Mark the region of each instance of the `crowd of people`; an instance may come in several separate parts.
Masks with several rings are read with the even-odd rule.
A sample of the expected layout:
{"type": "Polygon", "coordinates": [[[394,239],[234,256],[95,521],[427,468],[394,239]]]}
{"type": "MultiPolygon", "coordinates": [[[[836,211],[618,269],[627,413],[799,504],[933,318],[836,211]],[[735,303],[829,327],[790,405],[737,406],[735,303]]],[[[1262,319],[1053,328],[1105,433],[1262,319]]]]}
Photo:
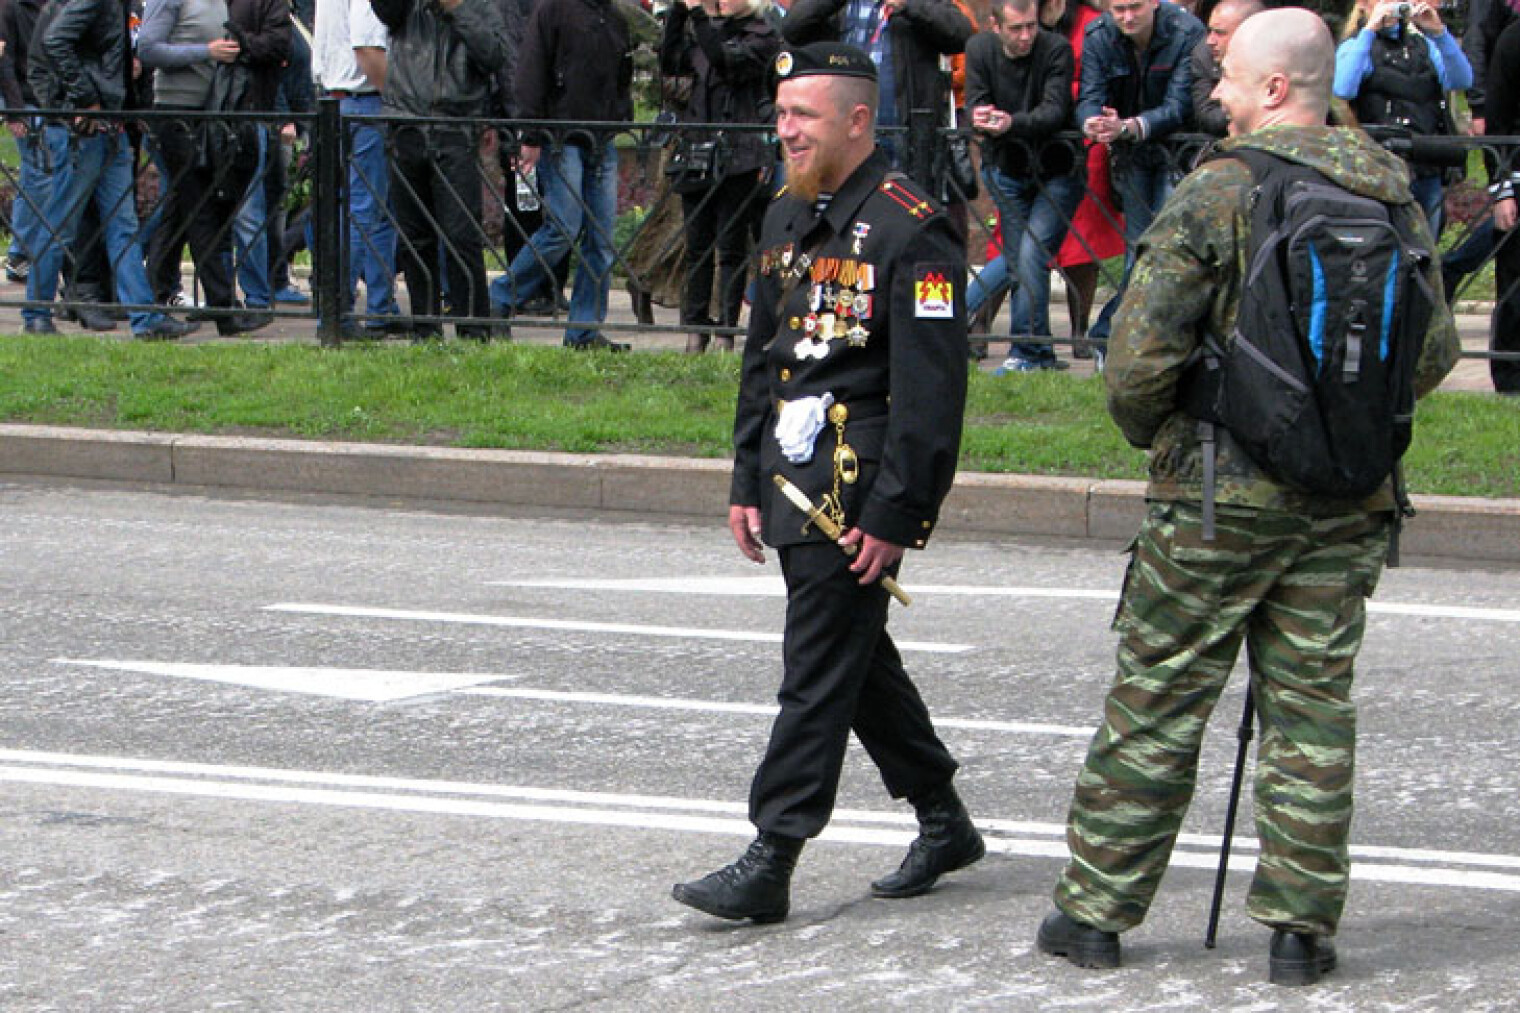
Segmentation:
{"type": "MultiPolygon", "coordinates": [[[[286,165],[316,97],[337,97],[347,124],[345,332],[439,336],[448,317],[466,318],[458,333],[482,340],[509,334],[511,317],[547,308],[566,312],[565,344],[577,348],[626,349],[603,334],[613,273],[630,273],[630,292],[647,300],[656,266],[616,250],[619,190],[615,126],[633,121],[637,15],[620,0],[189,0],[121,0],[0,0],[0,88],[20,151],[6,275],[27,284],[26,330],[51,332],[60,282],[68,315],[90,330],[116,327],[109,303],[131,304],[135,333],[172,338],[209,319],[226,336],[267,325],[269,305],[310,299],[290,283],[290,254],[311,242],[306,216],[285,223],[286,165]],[[498,253],[484,230],[483,160],[495,157],[505,169],[505,224],[498,253]],[[291,122],[208,128],[203,118],[221,111],[301,114],[291,122]],[[130,199],[140,161],[157,167],[160,197],[142,210],[130,199]],[[552,130],[494,130],[482,124],[501,119],[554,121],[552,130]],[[152,109],[145,128],[89,113],[152,109]],[[78,120],[28,115],[34,109],[79,110],[78,120]],[[194,284],[185,290],[180,259],[188,246],[194,284]]],[[[943,0],[672,0],[653,44],[661,105],[675,123],[660,198],[678,209],[679,223],[649,259],[667,261],[689,350],[730,349],[751,287],[760,216],[781,183],[773,135],[774,59],[784,46],[836,40],[865,50],[882,73],[878,137],[889,160],[939,197],[967,241],[972,180],[956,179],[948,158],[909,149],[906,129],[915,116],[968,128],[979,142],[980,183],[995,213],[993,241],[968,290],[973,332],[990,333],[1006,295],[1008,352],[997,374],[1065,368],[1051,332],[1051,271],[1065,282],[1072,359],[1102,355],[1142,235],[1200,150],[1175,138],[1225,134],[1225,116],[1213,93],[1230,36],[1270,0],[992,0],[983,7],[943,0]],[[1093,318],[1101,263],[1125,255],[1117,289],[1093,318]]],[[[1520,1],[1473,0],[1460,45],[1433,2],[1355,0],[1335,56],[1334,94],[1371,134],[1405,154],[1419,199],[1439,235],[1447,182],[1463,171],[1466,150],[1418,143],[1457,131],[1449,97],[1467,92],[1474,134],[1502,132],[1513,67],[1492,59],[1520,1]]],[[[1504,278],[1514,277],[1505,246],[1509,165],[1490,158],[1497,207],[1449,259],[1451,279],[1494,257],[1504,278]]],[[[1512,350],[1516,295],[1502,286],[1493,347],[1512,350]]],[[[1513,393],[1520,366],[1495,362],[1495,386],[1513,393]]]]}

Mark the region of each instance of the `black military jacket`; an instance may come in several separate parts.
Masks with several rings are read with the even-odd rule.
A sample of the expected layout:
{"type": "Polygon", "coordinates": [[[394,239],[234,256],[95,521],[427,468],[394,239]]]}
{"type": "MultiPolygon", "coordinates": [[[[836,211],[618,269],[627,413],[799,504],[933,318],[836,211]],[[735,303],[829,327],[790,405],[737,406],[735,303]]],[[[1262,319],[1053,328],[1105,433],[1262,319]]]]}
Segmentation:
{"type": "Polygon", "coordinates": [[[801,530],[806,517],[775,491],[772,475],[784,474],[817,503],[837,486],[845,524],[897,545],[923,547],[932,532],[955,471],[964,410],[968,365],[964,303],[965,249],[946,214],[915,183],[892,171],[879,148],[841,187],[823,213],[783,191],[770,206],[762,233],[758,283],[749,321],[735,424],[735,460],[730,503],[761,508],[766,543],[776,546],[821,539],[815,529],[801,530]],[[825,422],[808,463],[788,462],[773,432],[783,402],[827,393],[844,408],[843,437],[852,455],[836,470],[835,455],[839,434],[835,421],[825,422]]]}

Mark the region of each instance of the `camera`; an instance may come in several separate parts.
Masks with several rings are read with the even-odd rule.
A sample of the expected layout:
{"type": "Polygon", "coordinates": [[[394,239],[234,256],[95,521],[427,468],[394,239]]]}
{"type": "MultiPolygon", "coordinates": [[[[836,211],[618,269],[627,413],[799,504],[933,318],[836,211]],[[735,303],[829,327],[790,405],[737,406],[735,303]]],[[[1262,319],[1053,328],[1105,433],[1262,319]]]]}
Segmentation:
{"type": "Polygon", "coordinates": [[[1406,0],[1395,5],[1395,12],[1398,18],[1406,21],[1411,17],[1412,11],[1412,3],[1406,0]]]}

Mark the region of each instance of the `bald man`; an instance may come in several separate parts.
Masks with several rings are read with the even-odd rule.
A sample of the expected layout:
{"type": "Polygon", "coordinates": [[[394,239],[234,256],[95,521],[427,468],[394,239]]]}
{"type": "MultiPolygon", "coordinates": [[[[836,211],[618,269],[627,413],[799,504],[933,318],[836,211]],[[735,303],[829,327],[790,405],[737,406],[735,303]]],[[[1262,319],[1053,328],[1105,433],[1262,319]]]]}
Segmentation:
{"type": "MultiPolygon", "coordinates": [[[[1131,444],[1150,450],[1149,513],[1139,530],[1114,627],[1119,634],[1117,675],[1075,791],[1067,828],[1071,857],[1054,892],[1056,909],[1038,929],[1038,948],[1084,967],[1118,967],[1121,933],[1145,919],[1193,793],[1203,730],[1245,641],[1261,728],[1254,786],[1260,855],[1247,903],[1248,915],[1271,929],[1268,980],[1279,985],[1310,985],[1336,966],[1333,942],[1346,897],[1355,725],[1350,689],[1364,627],[1364,597],[1374,590],[1387,551],[1396,507],[1391,482],[1363,501],[1337,500],[1298,491],[1278,482],[1246,456],[1221,426],[1216,454],[1218,526],[1213,539],[1203,538],[1200,425],[1180,408],[1178,380],[1206,334],[1232,335],[1239,306],[1243,247],[1251,233],[1252,172],[1240,159],[1225,157],[1207,161],[1181,184],[1140,244],[1132,287],[1119,311],[1105,375],[1111,415],[1131,444]]],[[[1400,162],[1358,131],[1324,126],[1331,92],[1333,45],[1325,25],[1312,12],[1294,8],[1260,13],[1242,24],[1229,44],[1216,94],[1228,118],[1230,135],[1221,150],[1251,147],[1311,167],[1351,191],[1377,199],[1430,250],[1435,247],[1400,162]]],[[[1457,332],[1443,304],[1434,313],[1416,367],[1416,393],[1431,391],[1457,360],[1457,332]]],[[[1426,270],[1432,291],[1438,291],[1438,266],[1426,270]]]]}
{"type": "Polygon", "coordinates": [[[1220,0],[1209,15],[1205,37],[1195,46],[1191,55],[1192,75],[1192,102],[1195,125],[1199,131],[1222,137],[1227,133],[1228,120],[1213,92],[1221,77],[1220,65],[1231,37],[1245,20],[1265,9],[1262,0],[1220,0]]]}

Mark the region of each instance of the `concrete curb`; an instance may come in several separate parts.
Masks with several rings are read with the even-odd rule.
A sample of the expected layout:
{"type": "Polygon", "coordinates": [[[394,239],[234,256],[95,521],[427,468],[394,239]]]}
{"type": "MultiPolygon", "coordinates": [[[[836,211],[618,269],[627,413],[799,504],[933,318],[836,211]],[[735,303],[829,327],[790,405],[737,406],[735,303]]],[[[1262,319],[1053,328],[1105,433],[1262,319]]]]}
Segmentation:
{"type": "MultiPolygon", "coordinates": [[[[715,518],[725,515],[731,464],[725,460],[616,455],[589,455],[107,431],[28,425],[0,425],[0,474],[145,483],[200,488],[362,496],[715,518]]],[[[1132,536],[1144,512],[1143,482],[962,472],[945,506],[939,531],[988,536],[1035,536],[1122,541],[1132,536]]],[[[1520,501],[1417,495],[1418,517],[1405,528],[1402,548],[1411,555],[1496,563],[1520,563],[1520,501]]]]}

